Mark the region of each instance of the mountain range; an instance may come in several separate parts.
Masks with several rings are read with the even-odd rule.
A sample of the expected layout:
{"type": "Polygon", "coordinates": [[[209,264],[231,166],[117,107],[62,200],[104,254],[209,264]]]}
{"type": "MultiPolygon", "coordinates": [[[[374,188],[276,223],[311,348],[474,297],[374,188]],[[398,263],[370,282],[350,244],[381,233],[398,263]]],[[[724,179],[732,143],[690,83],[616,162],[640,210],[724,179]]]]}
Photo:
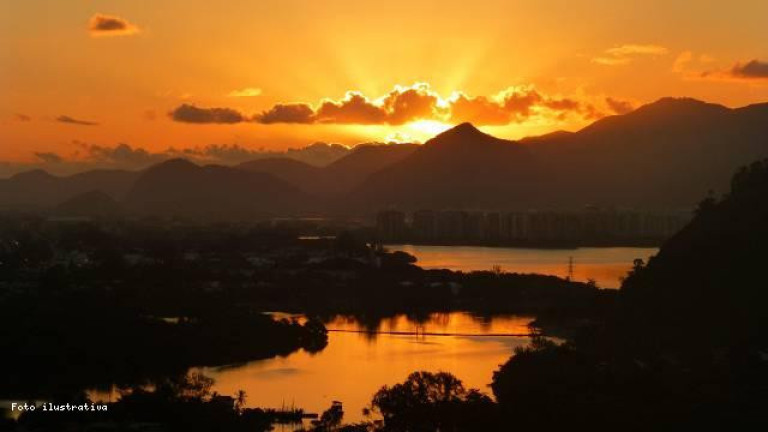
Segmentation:
{"type": "Polygon", "coordinates": [[[741,166],[768,156],[768,102],[735,109],[686,98],[665,98],[626,114],[603,118],[577,132],[561,132],[515,141],[503,140],[484,133],[466,122],[432,138],[424,144],[360,145],[342,157],[321,167],[284,157],[259,159],[233,166],[199,166],[184,160],[170,160],[141,171],[91,171],[67,177],[56,177],[40,170],[22,173],[0,182],[0,207],[50,207],[97,189],[128,211],[147,214],[234,217],[312,213],[370,214],[381,209],[484,209],[505,210],[539,208],[577,209],[587,205],[630,207],[646,209],[691,208],[710,191],[721,192],[727,190],[731,173],[741,166]]]}

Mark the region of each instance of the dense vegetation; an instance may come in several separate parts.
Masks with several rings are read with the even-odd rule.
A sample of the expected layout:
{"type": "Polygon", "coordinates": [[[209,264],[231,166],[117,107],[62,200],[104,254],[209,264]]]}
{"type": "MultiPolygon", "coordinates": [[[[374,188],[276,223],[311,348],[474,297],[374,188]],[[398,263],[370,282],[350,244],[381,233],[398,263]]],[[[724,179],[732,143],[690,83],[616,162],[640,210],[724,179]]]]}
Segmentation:
{"type": "MultiPolygon", "coordinates": [[[[426,272],[414,266],[409,255],[387,253],[343,237],[324,245],[300,246],[285,236],[267,247],[255,256],[239,248],[244,243],[211,241],[204,250],[210,253],[204,264],[182,258],[190,249],[174,249],[179,242],[140,253],[151,258],[139,265],[125,263],[125,249],[116,255],[124,259],[98,259],[82,265],[53,265],[45,247],[28,247],[23,244],[46,244],[13,239],[4,243],[3,268],[6,283],[4,328],[20,323],[36,332],[43,350],[71,334],[107,337],[94,323],[130,323],[132,329],[115,337],[140,359],[146,351],[172,349],[203,363],[220,360],[189,349],[188,343],[207,345],[237,341],[219,337],[244,329],[258,333],[259,325],[285,332],[281,336],[301,341],[304,334],[324,334],[318,324],[277,323],[252,312],[270,304],[331,314],[352,310],[382,315],[389,311],[467,308],[490,311],[536,310],[550,322],[587,317],[569,341],[559,345],[540,337],[516,352],[492,377],[495,402],[446,373],[416,372],[403,383],[383,388],[372,397],[371,410],[381,419],[367,423],[343,426],[341,405],[333,405],[313,426],[314,431],[460,431],[497,430],[515,427],[554,430],[589,427],[593,430],[656,430],[674,427],[743,430],[768,426],[764,411],[768,401],[768,295],[762,282],[762,263],[768,252],[768,161],[753,164],[735,175],[730,192],[722,198],[703,201],[693,222],[668,241],[648,264],[637,262],[616,298],[598,293],[593,287],[542,277],[486,272],[465,275],[448,272],[426,272]],[[171,331],[158,321],[134,322],[137,316],[148,317],[171,311],[183,313],[171,336],[149,337],[171,331]],[[124,315],[102,313],[109,300],[139,309],[124,315]],[[56,303],[80,308],[79,318],[58,316],[56,303]],[[137,345],[129,340],[137,333],[160,345],[137,345]],[[241,313],[219,308],[226,304],[248,303],[241,313]],[[135,273],[159,277],[145,280],[147,289],[130,276],[135,273]],[[157,296],[142,308],[140,298],[157,296]],[[168,293],[156,293],[160,286],[170,286],[168,293]],[[94,275],[111,275],[106,289],[105,280],[94,275]]],[[[226,416],[212,413],[188,430],[221,430],[217,427],[242,421],[243,413],[229,406],[226,416]]],[[[29,352],[25,330],[3,336],[4,349],[19,353],[29,352]]],[[[56,365],[87,364],[85,342],[81,350],[68,346],[56,365]]],[[[177,416],[163,421],[170,431],[177,427],[192,400],[175,400],[177,416]]],[[[132,398],[153,397],[138,390],[117,403],[129,408],[132,398]]],[[[124,236],[125,243],[108,240],[105,246],[131,248],[131,236],[124,236]]],[[[209,412],[201,408],[185,420],[209,412]]],[[[114,356],[113,346],[106,342],[104,348],[114,356]]],[[[234,351],[232,357],[254,355],[234,351]]],[[[17,386],[31,381],[10,381],[17,386]]],[[[208,404],[217,399],[199,399],[208,404]]]]}
{"type": "Polygon", "coordinates": [[[450,378],[413,374],[406,383],[381,390],[374,398],[373,406],[383,408],[383,423],[365,425],[363,430],[435,431],[505,430],[511,427],[544,430],[578,429],[639,431],[676,429],[763,430],[768,424],[764,409],[768,404],[768,295],[764,286],[761,263],[768,255],[768,160],[743,168],[733,179],[731,191],[718,201],[711,197],[702,202],[695,220],[663,246],[647,265],[638,261],[623,284],[618,301],[597,315],[568,342],[560,345],[541,338],[519,350],[494,373],[492,387],[496,403],[479,403],[447,394],[442,390],[462,387],[450,378]],[[476,421],[468,425],[454,415],[460,408],[444,409],[459,403],[476,421]]]}

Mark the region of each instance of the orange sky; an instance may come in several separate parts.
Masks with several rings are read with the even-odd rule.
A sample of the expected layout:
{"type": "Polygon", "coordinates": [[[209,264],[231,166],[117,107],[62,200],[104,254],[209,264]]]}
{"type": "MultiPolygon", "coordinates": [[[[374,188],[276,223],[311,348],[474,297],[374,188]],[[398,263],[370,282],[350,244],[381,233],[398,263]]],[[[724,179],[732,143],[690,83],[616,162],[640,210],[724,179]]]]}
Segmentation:
{"type": "Polygon", "coordinates": [[[269,0],[254,1],[148,0],[0,0],[0,161],[32,163],[45,153],[66,159],[87,157],[81,149],[88,146],[113,147],[122,142],[152,152],[219,145],[274,149],[303,146],[315,141],[338,142],[349,145],[370,140],[423,140],[454,123],[468,119],[485,126],[485,131],[512,139],[559,129],[576,129],[596,119],[666,96],[690,96],[735,107],[768,100],[768,2],[763,0],[707,1],[515,1],[391,0],[386,2],[269,0]]]}

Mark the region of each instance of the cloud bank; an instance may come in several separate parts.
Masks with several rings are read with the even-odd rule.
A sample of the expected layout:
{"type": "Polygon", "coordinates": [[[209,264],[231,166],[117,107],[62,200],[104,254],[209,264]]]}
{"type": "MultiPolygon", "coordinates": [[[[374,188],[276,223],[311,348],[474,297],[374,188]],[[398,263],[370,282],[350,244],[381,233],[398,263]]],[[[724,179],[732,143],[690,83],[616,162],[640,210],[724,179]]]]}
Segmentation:
{"type": "Polygon", "coordinates": [[[457,91],[446,99],[434,91],[425,83],[417,83],[409,87],[397,86],[390,92],[378,98],[371,98],[358,91],[348,91],[342,99],[324,99],[315,105],[303,102],[291,103],[279,103],[254,115],[249,115],[230,108],[207,108],[189,104],[183,104],[168,113],[173,121],[203,124],[227,124],[249,122],[264,124],[288,124],[399,125],[421,120],[431,120],[458,123],[468,121],[480,125],[504,125],[523,122],[533,117],[561,120],[570,116],[579,116],[584,119],[593,119],[613,113],[622,113],[631,110],[630,106],[620,106],[617,99],[606,100],[545,94],[531,85],[510,87],[492,96],[471,96],[457,91]]]}
{"type": "Polygon", "coordinates": [[[233,165],[250,160],[275,157],[287,157],[317,166],[324,166],[346,155],[351,150],[343,145],[318,142],[302,148],[294,148],[283,151],[272,151],[250,148],[237,144],[213,144],[199,147],[177,148],[172,147],[159,151],[153,151],[123,143],[112,146],[74,141],[70,143],[75,150],[68,153],[44,152],[33,152],[36,160],[32,162],[0,162],[0,179],[17,173],[37,169],[43,169],[53,174],[64,175],[95,169],[115,169],[138,170],[169,159],[184,158],[199,164],[233,165]]]}

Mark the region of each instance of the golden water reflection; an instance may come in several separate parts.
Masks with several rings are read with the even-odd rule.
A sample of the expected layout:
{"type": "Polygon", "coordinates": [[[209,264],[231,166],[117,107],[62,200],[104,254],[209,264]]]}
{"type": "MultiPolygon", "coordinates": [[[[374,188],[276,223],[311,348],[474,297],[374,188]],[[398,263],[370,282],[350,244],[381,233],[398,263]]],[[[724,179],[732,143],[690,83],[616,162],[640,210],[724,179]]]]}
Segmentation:
{"type": "Polygon", "coordinates": [[[631,268],[635,259],[640,258],[647,262],[648,258],[658,252],[658,248],[634,247],[615,247],[560,249],[542,249],[464,246],[387,245],[387,249],[404,251],[417,257],[417,266],[428,269],[446,269],[465,272],[481,270],[488,270],[497,265],[507,272],[547,274],[566,278],[569,273],[569,263],[572,259],[573,280],[585,282],[592,278],[600,288],[619,288],[621,280],[631,268]]]}
{"type": "Polygon", "coordinates": [[[374,393],[383,385],[391,385],[404,380],[411,372],[419,370],[451,372],[462,380],[467,387],[474,387],[490,394],[489,387],[493,371],[510,357],[514,348],[528,343],[528,336],[505,336],[529,334],[528,324],[533,318],[517,316],[482,318],[460,312],[427,315],[422,319],[415,320],[402,315],[381,321],[377,334],[366,333],[372,326],[365,326],[350,318],[339,317],[328,323],[327,328],[346,332],[329,332],[329,345],[322,352],[312,355],[301,350],[286,357],[252,362],[239,366],[219,368],[204,368],[203,372],[216,380],[213,390],[231,395],[242,389],[248,393],[247,405],[265,407],[300,407],[310,412],[322,412],[335,400],[343,401],[346,421],[363,421],[362,409],[367,407],[374,393]],[[406,334],[392,334],[387,332],[410,333],[406,334]]]}

